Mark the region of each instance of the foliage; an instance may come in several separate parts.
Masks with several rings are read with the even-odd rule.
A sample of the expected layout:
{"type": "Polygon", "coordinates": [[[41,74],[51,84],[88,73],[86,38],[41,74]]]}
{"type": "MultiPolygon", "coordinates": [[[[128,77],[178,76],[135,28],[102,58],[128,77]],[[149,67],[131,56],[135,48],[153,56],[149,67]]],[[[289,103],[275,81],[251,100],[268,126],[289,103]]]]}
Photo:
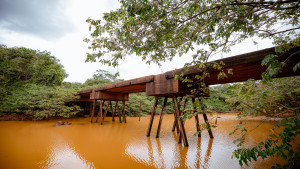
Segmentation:
{"type": "Polygon", "coordinates": [[[300,124],[299,115],[295,117],[290,118],[286,118],[281,121],[281,126],[283,126],[283,131],[278,133],[276,128],[280,128],[280,125],[275,125],[271,131],[273,132],[265,141],[261,142],[256,146],[249,148],[239,148],[233,152],[233,156],[239,159],[239,162],[242,167],[243,163],[247,165],[251,160],[257,161],[257,157],[264,159],[270,156],[273,157],[280,157],[288,162],[285,164],[277,164],[271,168],[300,168],[300,148],[298,144],[295,144],[297,139],[300,133],[300,129],[299,122],[300,124]]]}
{"type": "MultiPolygon", "coordinates": [[[[193,63],[205,63],[210,56],[219,52],[229,52],[231,46],[241,42],[246,39],[255,37],[272,39],[274,44],[278,46],[275,50],[279,53],[285,52],[296,46],[299,46],[299,18],[300,2],[296,0],[286,1],[276,0],[278,1],[251,1],[241,0],[237,1],[227,0],[222,1],[216,0],[197,0],[193,1],[183,0],[165,0],[161,1],[139,0],[121,0],[121,7],[117,10],[105,13],[102,20],[86,19],[90,25],[91,39],[85,39],[84,41],[90,44],[89,48],[93,51],[87,55],[87,61],[94,61],[98,60],[102,63],[114,66],[118,65],[120,60],[129,55],[134,53],[150,64],[152,62],[159,64],[166,60],[171,60],[177,55],[181,56],[190,51],[194,51],[193,59],[193,63]]],[[[271,77],[273,73],[273,68],[283,64],[276,65],[274,62],[275,57],[265,64],[269,67],[271,77]]]]}
{"type": "Polygon", "coordinates": [[[227,84],[223,84],[225,85],[221,85],[212,87],[209,88],[210,93],[210,97],[206,98],[205,101],[206,109],[209,111],[234,111],[237,105],[232,103],[228,101],[228,99],[236,96],[236,94],[234,90],[232,90],[232,86],[227,84]]]}
{"type": "Polygon", "coordinates": [[[83,86],[82,83],[76,82],[63,82],[61,86],[65,88],[70,88],[76,91],[80,91],[81,90],[83,86]]]}
{"type": "Polygon", "coordinates": [[[0,80],[0,85],[3,90],[8,89],[28,83],[46,85],[61,85],[63,80],[67,75],[63,67],[55,57],[51,56],[50,52],[44,51],[43,52],[26,48],[20,47],[22,48],[8,48],[4,45],[0,45],[0,71],[1,77],[0,75],[1,82],[0,80]]]}
{"type": "Polygon", "coordinates": [[[236,95],[227,99],[227,101],[238,105],[236,108],[242,112],[239,116],[258,115],[262,115],[270,117],[279,117],[290,116],[287,118],[283,118],[280,123],[280,126],[276,124],[272,130],[273,134],[269,135],[267,139],[256,146],[245,148],[243,144],[247,138],[247,134],[253,130],[250,131],[241,123],[237,125],[235,130],[230,134],[235,134],[238,130],[240,137],[234,141],[239,148],[234,151],[234,157],[238,158],[241,165],[245,164],[247,165],[250,160],[256,160],[259,156],[263,159],[269,156],[273,157],[275,156],[280,157],[287,161],[287,163],[282,165],[276,164],[275,168],[299,168],[300,153],[300,148],[296,141],[299,136],[300,131],[299,120],[299,116],[300,104],[299,100],[300,94],[300,77],[291,77],[287,78],[273,79],[266,83],[249,80],[242,84],[236,84],[231,87],[233,91],[235,91],[236,95]],[[282,130],[282,132],[278,131],[282,130]]]}
{"type": "Polygon", "coordinates": [[[243,112],[241,115],[245,116],[252,115],[279,116],[279,117],[287,113],[293,113],[286,110],[292,110],[289,108],[296,108],[300,105],[299,100],[300,90],[300,77],[289,77],[287,78],[280,78],[272,79],[266,82],[259,81],[255,81],[251,79],[245,82],[241,83],[230,84],[226,84],[210,87],[210,97],[205,99],[205,108],[209,111],[234,111],[243,112]]]}
{"type": "Polygon", "coordinates": [[[299,108],[300,104],[299,102],[300,90],[300,77],[291,77],[287,78],[281,78],[273,79],[265,83],[252,80],[251,79],[241,84],[236,84],[231,86],[232,92],[233,90],[235,94],[225,100],[233,105],[238,105],[237,108],[240,112],[244,112],[243,116],[252,115],[262,115],[275,117],[276,116],[280,116],[286,113],[294,113],[293,108],[299,108]]]}
{"type": "MultiPolygon", "coordinates": [[[[147,116],[152,113],[151,112],[153,108],[154,97],[146,96],[146,94],[144,93],[133,93],[129,95],[130,100],[126,102],[125,106],[125,110],[126,116],[133,117],[139,116],[139,113],[141,113],[141,116],[147,116]],[[141,110],[140,108],[141,105],[141,110]]],[[[163,104],[158,104],[156,111],[156,112],[160,112],[162,105],[163,104]]],[[[164,111],[164,113],[169,113],[172,111],[171,108],[169,105],[170,108],[164,111]]],[[[119,107],[119,110],[122,111],[122,106],[123,106],[121,102],[118,103],[119,107]]],[[[112,105],[113,110],[115,110],[115,102],[113,102],[112,105]]],[[[107,103],[108,102],[105,102],[105,104],[103,108],[103,113],[106,107],[107,103]]],[[[109,111],[111,111],[110,108],[109,111]]]]}
{"type": "Polygon", "coordinates": [[[140,104],[141,106],[141,116],[149,115],[151,112],[148,111],[152,111],[153,104],[154,102],[154,98],[152,97],[146,96],[146,94],[144,93],[133,93],[135,94],[130,94],[129,98],[130,98],[128,102],[126,102],[126,104],[125,111],[128,116],[139,116],[140,108],[140,104]]]}
{"type": "Polygon", "coordinates": [[[97,70],[94,74],[93,77],[88,79],[84,82],[83,86],[90,86],[88,87],[95,86],[100,86],[106,84],[117,82],[123,81],[122,79],[118,79],[116,76],[105,70],[102,70],[101,69],[97,70]]]}
{"type": "MultiPolygon", "coordinates": [[[[130,94],[129,98],[130,98],[126,105],[125,111],[128,116],[138,116],[139,114],[140,109],[140,105],[141,103],[141,108],[142,116],[151,114],[151,113],[153,109],[153,104],[155,100],[155,98],[150,96],[145,95],[145,93],[133,93],[135,94],[130,94]]],[[[163,113],[165,113],[169,114],[174,113],[174,107],[173,102],[171,98],[168,98],[166,106],[163,113]]],[[[160,97],[159,96],[156,110],[156,114],[160,113],[161,112],[164,100],[164,98],[160,97]]],[[[181,110],[183,110],[184,101],[182,99],[179,101],[181,106],[181,110]]],[[[191,106],[191,104],[190,100],[188,97],[189,101],[186,105],[186,109],[191,106]]]]}
{"type": "Polygon", "coordinates": [[[40,120],[51,117],[69,117],[72,115],[74,115],[80,111],[80,107],[76,106],[74,101],[79,97],[75,95],[76,91],[73,89],[57,86],[55,87],[39,85],[32,84],[28,84],[21,88],[17,88],[11,91],[11,95],[6,96],[0,104],[0,111],[6,113],[14,112],[15,113],[26,114],[34,119],[40,120]]]}
{"type": "Polygon", "coordinates": [[[80,111],[80,108],[73,103],[77,97],[75,96],[76,92],[75,90],[69,87],[64,83],[66,87],[62,87],[64,78],[68,76],[63,68],[63,67],[56,58],[46,51],[41,52],[41,51],[20,47],[8,48],[4,45],[0,45],[0,93],[2,97],[0,99],[0,113],[17,113],[26,114],[34,119],[42,119],[55,116],[64,117],[69,117],[80,111]]]}

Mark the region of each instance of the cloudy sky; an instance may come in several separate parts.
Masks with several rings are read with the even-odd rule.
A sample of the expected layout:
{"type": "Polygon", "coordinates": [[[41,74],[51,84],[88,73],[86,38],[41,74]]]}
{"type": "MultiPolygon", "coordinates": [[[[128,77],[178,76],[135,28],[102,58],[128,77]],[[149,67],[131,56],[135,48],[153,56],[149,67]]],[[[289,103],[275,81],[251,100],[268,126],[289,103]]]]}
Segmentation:
{"type": "MultiPolygon", "coordinates": [[[[87,44],[82,40],[89,37],[90,32],[88,30],[89,25],[84,21],[89,17],[95,19],[100,19],[103,13],[114,10],[120,6],[118,0],[30,0],[0,0],[0,43],[10,47],[25,47],[33,49],[37,49],[42,51],[46,50],[59,59],[61,64],[64,65],[65,69],[69,76],[65,81],[72,82],[83,82],[88,78],[92,77],[95,71],[99,69],[103,69],[115,73],[117,69],[104,66],[99,63],[85,63],[86,55],[88,51],[87,44]]],[[[177,68],[181,68],[190,58],[187,56],[175,59],[171,62],[164,63],[161,69],[155,65],[150,66],[143,63],[140,58],[133,56],[129,56],[118,68],[121,79],[130,79],[153,74],[157,74],[177,68]]],[[[256,46],[249,40],[240,45],[236,46],[227,56],[231,56],[266,48],[273,46],[270,42],[266,41],[256,46]]],[[[220,59],[220,56],[213,59],[220,59]]]]}

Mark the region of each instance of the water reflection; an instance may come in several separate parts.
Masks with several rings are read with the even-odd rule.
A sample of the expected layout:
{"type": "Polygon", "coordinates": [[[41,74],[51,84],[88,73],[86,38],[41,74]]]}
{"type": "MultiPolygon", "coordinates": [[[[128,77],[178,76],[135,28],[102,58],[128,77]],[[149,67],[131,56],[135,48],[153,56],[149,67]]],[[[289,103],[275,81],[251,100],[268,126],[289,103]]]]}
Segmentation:
{"type": "Polygon", "coordinates": [[[76,152],[74,147],[71,146],[66,142],[62,139],[58,139],[56,143],[52,146],[50,148],[48,157],[46,159],[39,163],[40,168],[54,169],[67,168],[84,168],[95,169],[94,164],[84,159],[80,154],[76,152]]]}
{"type": "Polygon", "coordinates": [[[160,139],[148,137],[144,140],[140,139],[134,140],[131,144],[126,147],[125,154],[138,162],[146,164],[149,166],[153,166],[157,168],[208,168],[210,163],[210,159],[213,145],[213,139],[202,139],[197,137],[191,141],[190,147],[185,147],[175,141],[177,136],[174,136],[174,141],[170,141],[170,138],[162,138],[160,139]]]}

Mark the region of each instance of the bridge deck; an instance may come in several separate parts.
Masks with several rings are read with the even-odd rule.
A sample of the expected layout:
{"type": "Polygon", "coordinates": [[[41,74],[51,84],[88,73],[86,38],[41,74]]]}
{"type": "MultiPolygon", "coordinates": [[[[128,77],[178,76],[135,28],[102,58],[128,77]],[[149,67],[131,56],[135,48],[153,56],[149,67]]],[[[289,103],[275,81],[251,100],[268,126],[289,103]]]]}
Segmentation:
{"type": "MultiPolygon", "coordinates": [[[[184,68],[166,72],[162,74],[154,75],[133,79],[115,83],[102,86],[92,89],[80,91],[78,93],[81,97],[80,101],[92,101],[92,98],[88,100],[93,90],[96,92],[121,93],[126,94],[130,93],[145,92],[147,95],[154,96],[179,95],[177,96],[183,95],[187,92],[186,85],[179,81],[174,79],[175,75],[184,72],[185,76],[190,76],[198,74],[201,74],[201,70],[195,68],[195,66],[190,66],[187,72],[184,68]]],[[[229,75],[229,78],[219,79],[219,81],[217,77],[220,71],[212,69],[209,69],[210,77],[206,78],[205,83],[208,85],[220,84],[238,82],[246,81],[250,78],[257,80],[261,79],[261,75],[266,69],[266,67],[261,65],[261,62],[266,55],[271,54],[275,54],[275,47],[271,48],[226,58],[214,61],[215,62],[220,63],[220,61],[224,62],[224,69],[233,69],[233,75],[229,75]]],[[[299,52],[300,48],[295,48],[295,49],[279,57],[279,61],[284,61],[288,62],[284,70],[276,77],[296,76],[300,74],[298,69],[295,73],[292,69],[296,63],[297,64],[300,60],[299,53],[289,58],[288,57],[292,53],[299,52]]]]}

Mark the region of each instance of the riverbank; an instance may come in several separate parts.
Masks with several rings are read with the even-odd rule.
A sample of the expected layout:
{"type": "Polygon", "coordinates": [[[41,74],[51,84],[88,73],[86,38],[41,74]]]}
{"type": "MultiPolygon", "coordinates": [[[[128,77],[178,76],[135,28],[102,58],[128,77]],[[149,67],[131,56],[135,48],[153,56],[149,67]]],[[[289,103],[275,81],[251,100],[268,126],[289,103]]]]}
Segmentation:
{"type": "MultiPolygon", "coordinates": [[[[73,115],[73,116],[69,118],[57,117],[52,117],[45,119],[40,120],[34,119],[28,115],[22,114],[13,113],[9,114],[4,113],[0,115],[0,121],[40,121],[57,120],[74,119],[78,118],[89,117],[89,115],[77,114],[79,115],[73,115]]],[[[283,116],[277,117],[256,116],[254,116],[243,117],[239,120],[257,120],[274,121],[278,121],[282,120],[282,118],[291,116],[291,114],[284,114],[283,116]]],[[[229,118],[236,117],[240,113],[236,112],[232,112],[226,111],[223,112],[220,111],[216,112],[211,112],[207,114],[213,114],[217,116],[219,115],[223,115],[225,114],[229,116],[227,117],[232,116],[229,118]]]]}
{"type": "Polygon", "coordinates": [[[31,121],[32,119],[27,116],[28,115],[22,114],[10,113],[12,114],[1,114],[0,117],[0,121],[31,121]]]}
{"type": "Polygon", "coordinates": [[[70,117],[71,118],[56,117],[52,117],[44,119],[35,119],[32,117],[25,114],[9,113],[11,114],[6,113],[5,114],[1,114],[0,117],[0,121],[45,121],[52,120],[67,119],[82,118],[86,116],[79,115],[75,115],[70,117]]]}

